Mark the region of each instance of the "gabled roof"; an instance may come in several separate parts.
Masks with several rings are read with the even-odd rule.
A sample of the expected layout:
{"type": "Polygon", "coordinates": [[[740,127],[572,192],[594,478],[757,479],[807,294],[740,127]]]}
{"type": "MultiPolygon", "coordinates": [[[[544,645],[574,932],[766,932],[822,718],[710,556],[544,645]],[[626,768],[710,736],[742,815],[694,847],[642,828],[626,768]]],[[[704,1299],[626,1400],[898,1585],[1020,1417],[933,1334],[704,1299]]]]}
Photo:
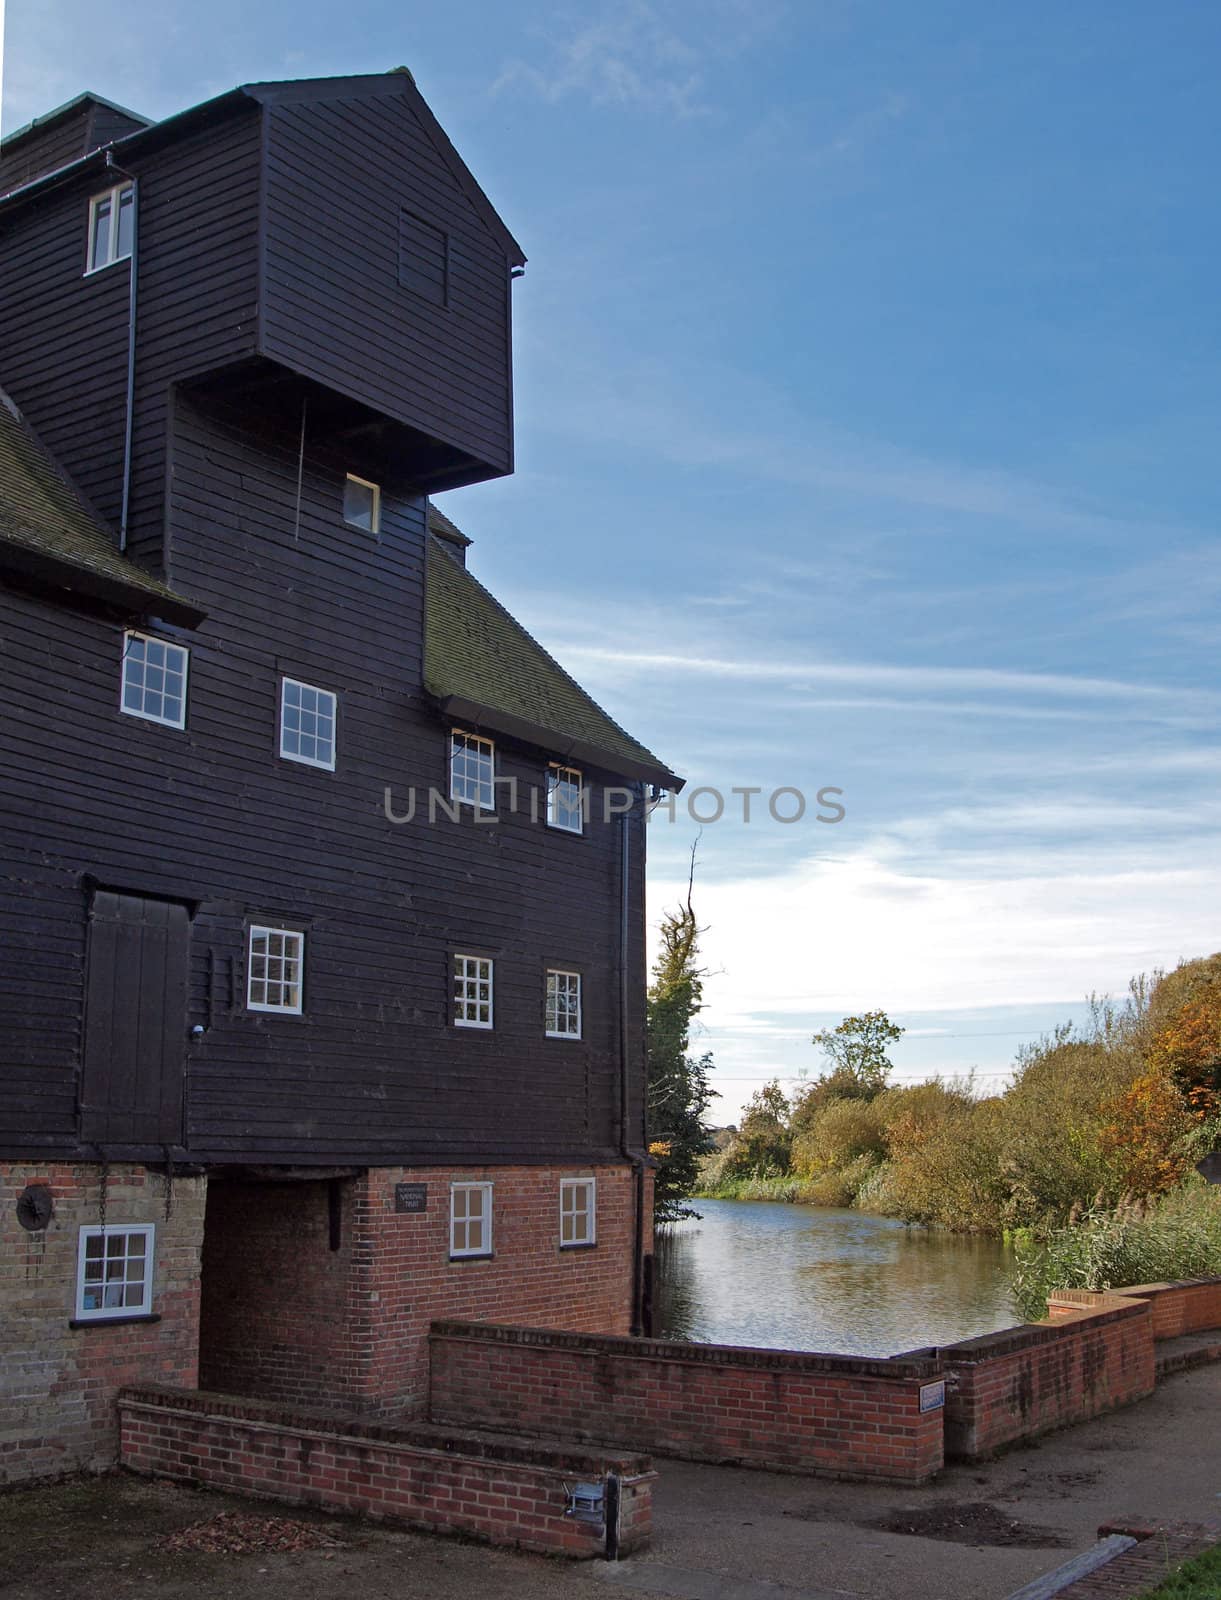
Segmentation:
{"type": "Polygon", "coordinates": [[[264,82],[244,85],[241,91],[256,99],[277,102],[399,94],[406,98],[417,118],[473,207],[489,230],[500,242],[513,265],[524,267],[526,256],[440,124],[418,88],[410,69],[400,66],[383,73],[326,78],[264,82]]]}
{"type": "MultiPolygon", "coordinates": [[[[57,172],[45,173],[0,198],[0,206],[21,201],[77,171],[103,164],[108,147],[135,156],[243,108],[298,101],[399,95],[405,98],[478,215],[503,247],[512,266],[524,266],[526,256],[431,111],[408,68],[400,67],[381,73],[309,79],[260,82],[243,85],[138,130],[76,160],[57,172]]],[[[79,96],[9,137],[14,140],[42,122],[54,119],[88,98],[103,103],[97,95],[79,96]]]]}
{"type": "Polygon", "coordinates": [[[193,627],[205,616],[203,610],[121,555],[114,545],[112,534],[91,510],[0,389],[0,570],[110,604],[131,616],[154,616],[193,627]]]}
{"type": "Polygon", "coordinates": [[[589,764],[625,777],[676,790],[683,784],[655,755],[623,730],[449,551],[438,537],[430,537],[428,558],[424,687],[436,698],[443,713],[458,721],[521,738],[580,765],[589,764]]]}
{"type": "Polygon", "coordinates": [[[144,126],[151,126],[151,120],[92,91],[85,91],[49,111],[38,116],[4,136],[0,143],[0,149],[7,154],[12,146],[34,132],[42,130],[88,105],[98,106],[144,126]]]}

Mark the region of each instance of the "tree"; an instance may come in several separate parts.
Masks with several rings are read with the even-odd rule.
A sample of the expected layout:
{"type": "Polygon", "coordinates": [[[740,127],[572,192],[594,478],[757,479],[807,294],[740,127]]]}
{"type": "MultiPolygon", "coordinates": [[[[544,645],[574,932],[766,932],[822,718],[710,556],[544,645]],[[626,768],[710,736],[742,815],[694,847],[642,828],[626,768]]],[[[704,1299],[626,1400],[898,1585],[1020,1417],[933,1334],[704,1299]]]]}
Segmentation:
{"type": "MultiPolygon", "coordinates": [[[[864,1098],[882,1091],[893,1066],[886,1053],[888,1047],[902,1037],[905,1030],[890,1021],[885,1012],[877,1011],[845,1018],[834,1030],[823,1030],[813,1036],[813,1041],[832,1062],[831,1078],[842,1077],[848,1085],[855,1086],[858,1097],[864,1098]]],[[[842,1093],[839,1098],[850,1097],[842,1093]]]]}
{"type": "Polygon", "coordinates": [[[1214,1120],[1221,1111],[1221,991],[1213,985],[1188,1001],[1175,1011],[1154,1038],[1148,1057],[1150,1071],[1168,1076],[1184,1094],[1194,1116],[1201,1122],[1214,1120]]]}
{"type": "Polygon", "coordinates": [[[726,1177],[779,1176],[788,1173],[791,1154],[790,1105],[777,1080],[771,1080],[756,1091],[745,1108],[738,1133],[726,1156],[722,1169],[726,1177]]]}
{"type": "Polygon", "coordinates": [[[708,1081],[713,1059],[708,1052],[695,1059],[689,1053],[691,1023],[702,1007],[703,970],[699,965],[699,929],[692,903],[695,851],[693,847],[686,902],[664,917],[661,927],[661,945],[647,997],[647,1044],[648,1060],[647,1113],[651,1155],[659,1162],[655,1192],[655,1220],[663,1224],[698,1215],[685,1201],[695,1185],[699,1160],[713,1148],[713,1140],[704,1118],[715,1093],[708,1081]]]}
{"type": "Polygon", "coordinates": [[[1191,1135],[1196,1125],[1186,1099],[1168,1075],[1153,1071],[1141,1077],[1109,1105],[1114,1120],[1099,1133],[1099,1148],[1115,1163],[1120,1188],[1141,1198],[1166,1193],[1180,1185],[1191,1169],[1196,1156],[1191,1135]]]}

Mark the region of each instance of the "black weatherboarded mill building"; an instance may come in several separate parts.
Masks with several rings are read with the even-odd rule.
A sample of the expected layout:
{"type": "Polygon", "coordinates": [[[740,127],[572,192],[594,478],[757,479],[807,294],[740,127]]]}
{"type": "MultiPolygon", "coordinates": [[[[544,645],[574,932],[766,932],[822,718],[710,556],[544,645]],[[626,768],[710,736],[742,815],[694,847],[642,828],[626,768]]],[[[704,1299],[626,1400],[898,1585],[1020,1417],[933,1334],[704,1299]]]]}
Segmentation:
{"type": "Polygon", "coordinates": [[[467,540],[429,496],[512,472],[511,285],[525,258],[404,71],[381,75],[247,86],[157,124],[87,94],[11,135],[0,148],[0,922],[0,1482],[112,1460],[114,1393],[121,1383],[155,1379],[397,1417],[424,1403],[426,1328],[439,1315],[614,1332],[638,1331],[650,1219],[643,1122],[644,816],[649,794],[679,781],[602,710],[466,570],[467,540]]]}

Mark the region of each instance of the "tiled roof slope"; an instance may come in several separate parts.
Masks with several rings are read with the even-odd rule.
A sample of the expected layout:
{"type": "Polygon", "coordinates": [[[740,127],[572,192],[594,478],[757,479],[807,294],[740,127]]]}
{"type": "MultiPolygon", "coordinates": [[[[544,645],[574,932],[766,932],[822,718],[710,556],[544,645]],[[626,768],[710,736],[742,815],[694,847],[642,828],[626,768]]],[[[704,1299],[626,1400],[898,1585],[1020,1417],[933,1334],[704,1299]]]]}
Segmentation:
{"type": "Polygon", "coordinates": [[[204,612],[119,553],[107,528],[98,520],[0,390],[0,567],[111,603],[134,615],[152,614],[189,625],[199,622],[204,612]]]}
{"type": "Polygon", "coordinates": [[[481,726],[515,734],[563,756],[605,767],[608,771],[674,789],[682,783],[645,747],[624,731],[435,537],[429,540],[425,666],[425,686],[454,716],[477,718],[481,726]]]}

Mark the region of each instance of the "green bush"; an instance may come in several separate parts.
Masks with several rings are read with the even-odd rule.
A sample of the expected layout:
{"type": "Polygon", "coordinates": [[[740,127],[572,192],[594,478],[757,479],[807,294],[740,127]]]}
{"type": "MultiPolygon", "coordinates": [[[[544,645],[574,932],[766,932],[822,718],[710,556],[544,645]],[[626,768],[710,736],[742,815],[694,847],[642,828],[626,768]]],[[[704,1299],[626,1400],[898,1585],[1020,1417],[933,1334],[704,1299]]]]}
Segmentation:
{"type": "Polygon", "coordinates": [[[876,1153],[865,1152],[838,1170],[826,1172],[804,1181],[799,1192],[799,1199],[804,1203],[831,1208],[848,1208],[855,1204],[862,1186],[871,1178],[877,1169],[879,1159],[876,1153]]]}
{"type": "Polygon", "coordinates": [[[1127,1201],[1113,1208],[1100,1206],[1070,1220],[1066,1226],[1016,1241],[1016,1269],[1010,1286],[1020,1314],[1030,1321],[1045,1318],[1048,1295],[1058,1289],[1104,1290],[1138,1284],[1221,1274],[1221,1190],[1197,1183],[1154,1202],[1127,1201]]]}
{"type": "Polygon", "coordinates": [[[855,1098],[831,1100],[795,1139],[793,1146],[793,1166],[800,1174],[813,1176],[845,1169],[864,1156],[880,1157],[886,1149],[885,1135],[871,1101],[855,1098]]]}

